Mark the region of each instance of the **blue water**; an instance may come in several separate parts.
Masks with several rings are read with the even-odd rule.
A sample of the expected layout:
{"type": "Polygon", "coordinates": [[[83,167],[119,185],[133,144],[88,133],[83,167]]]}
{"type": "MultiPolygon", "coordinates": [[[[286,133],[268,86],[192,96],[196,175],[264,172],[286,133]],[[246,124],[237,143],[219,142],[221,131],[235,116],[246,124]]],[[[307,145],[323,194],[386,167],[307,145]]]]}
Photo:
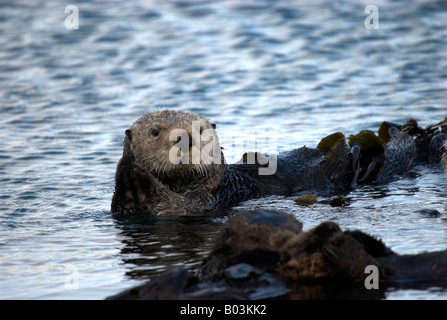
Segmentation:
{"type": "MultiPolygon", "coordinates": [[[[447,116],[447,3],[443,1],[378,1],[380,29],[365,29],[365,1],[71,1],[79,9],[79,28],[71,30],[65,28],[65,1],[14,1],[0,2],[0,299],[101,299],[143,282],[172,266],[183,266],[194,271],[210,249],[214,235],[225,220],[196,219],[157,221],[148,218],[119,223],[110,216],[109,208],[114,186],[115,166],[121,155],[124,130],[145,112],[160,108],[189,109],[203,114],[216,123],[228,162],[235,162],[244,151],[243,142],[258,139],[267,129],[277,135],[277,151],[304,146],[315,147],[321,138],[336,131],[352,134],[364,129],[377,130],[382,120],[402,122],[412,116],[423,126],[438,122],[447,116]]],[[[364,186],[346,196],[350,203],[347,207],[333,208],[320,203],[310,207],[297,207],[291,198],[272,197],[247,203],[243,207],[266,207],[293,212],[307,229],[325,220],[334,220],[344,229],[360,229],[378,237],[400,254],[447,249],[447,216],[445,179],[439,167],[421,167],[387,185],[364,186]],[[419,212],[422,208],[440,211],[441,216],[432,216],[419,212]]],[[[446,297],[445,291],[433,288],[425,290],[389,290],[387,299],[437,299],[446,297]]]]}

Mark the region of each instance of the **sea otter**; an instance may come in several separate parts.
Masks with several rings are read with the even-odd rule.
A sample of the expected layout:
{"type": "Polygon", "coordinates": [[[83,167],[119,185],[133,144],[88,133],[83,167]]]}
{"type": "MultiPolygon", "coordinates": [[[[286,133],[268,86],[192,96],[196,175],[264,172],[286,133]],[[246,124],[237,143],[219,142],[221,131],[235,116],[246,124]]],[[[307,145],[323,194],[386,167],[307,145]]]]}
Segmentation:
{"type": "Polygon", "coordinates": [[[203,215],[218,214],[239,202],[266,195],[288,195],[295,191],[320,187],[329,188],[345,188],[352,180],[355,170],[352,165],[351,149],[344,142],[335,144],[330,150],[309,149],[305,147],[280,154],[272,160],[259,154],[247,154],[241,162],[231,165],[226,164],[215,129],[216,126],[203,116],[187,111],[165,110],[147,113],[135,122],[125,133],[123,155],[117,166],[115,181],[115,190],[112,201],[111,212],[125,217],[141,214],[168,215],[203,215]],[[268,171],[274,161],[274,170],[268,171]],[[255,161],[250,161],[253,155],[255,161]]]}
{"type": "Polygon", "coordinates": [[[380,128],[378,137],[371,131],[365,130],[347,140],[342,133],[335,133],[323,139],[316,149],[304,147],[272,155],[262,155],[258,153],[246,153],[238,163],[229,165],[225,162],[216,131],[216,126],[203,116],[189,111],[173,110],[163,110],[148,113],[139,118],[125,133],[123,155],[117,166],[115,178],[115,189],[110,210],[116,215],[126,217],[144,214],[185,216],[222,214],[239,202],[267,195],[289,195],[301,191],[331,194],[354,187],[358,183],[373,181],[386,181],[395,174],[403,173],[415,163],[422,161],[439,161],[441,156],[438,150],[446,138],[447,124],[421,129],[413,119],[401,126],[385,121],[380,128]]]}
{"type": "Polygon", "coordinates": [[[388,287],[394,288],[419,289],[436,287],[447,288],[447,250],[405,255],[399,255],[375,237],[358,230],[342,230],[339,225],[331,221],[326,221],[307,231],[303,231],[302,223],[289,213],[264,210],[254,210],[240,213],[229,218],[214,240],[214,245],[211,251],[203,261],[197,273],[193,274],[185,269],[172,269],[154,278],[148,283],[122,292],[108,299],[270,299],[380,299],[388,287]]]}

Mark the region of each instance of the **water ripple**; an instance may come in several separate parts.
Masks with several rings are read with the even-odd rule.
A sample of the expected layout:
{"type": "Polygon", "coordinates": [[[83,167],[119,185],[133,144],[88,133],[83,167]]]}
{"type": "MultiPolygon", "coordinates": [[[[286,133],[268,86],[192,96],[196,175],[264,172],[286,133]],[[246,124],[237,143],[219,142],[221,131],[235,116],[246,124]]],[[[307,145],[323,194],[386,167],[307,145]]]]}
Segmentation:
{"type": "MultiPolygon", "coordinates": [[[[118,226],[109,213],[115,167],[121,155],[124,130],[144,112],[165,107],[194,110],[216,121],[226,157],[232,162],[238,160],[243,151],[239,143],[269,128],[279,133],[278,151],[305,145],[313,148],[323,136],[338,131],[352,134],[364,129],[377,130],[382,120],[402,122],[413,116],[423,126],[446,118],[447,41],[447,10],[443,1],[416,1],[410,6],[404,1],[380,1],[380,30],[364,29],[364,5],[355,1],[213,1],[97,1],[79,2],[80,24],[76,31],[64,28],[64,1],[17,1],[1,3],[0,72],[0,246],[1,298],[24,299],[92,298],[101,299],[149,278],[172,265],[195,269],[209,248],[215,233],[223,221],[181,221],[155,222],[149,218],[118,226]],[[81,277],[79,290],[70,290],[65,286],[66,272],[76,267],[81,277]],[[233,141],[235,131],[241,140],[233,141]]],[[[441,170],[430,168],[386,186],[367,186],[349,194],[351,205],[343,209],[319,206],[302,209],[295,206],[292,199],[265,199],[252,204],[291,211],[309,228],[324,220],[334,220],[344,228],[360,228],[381,238],[397,252],[408,253],[445,248],[445,183],[441,170]],[[441,217],[428,217],[416,212],[425,209],[439,210],[441,217]]]]}

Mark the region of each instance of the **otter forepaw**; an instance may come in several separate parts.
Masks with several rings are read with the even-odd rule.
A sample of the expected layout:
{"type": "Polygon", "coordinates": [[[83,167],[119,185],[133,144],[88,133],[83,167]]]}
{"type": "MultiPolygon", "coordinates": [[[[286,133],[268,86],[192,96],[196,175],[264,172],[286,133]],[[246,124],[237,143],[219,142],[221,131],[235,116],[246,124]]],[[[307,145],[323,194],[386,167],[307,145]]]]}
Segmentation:
{"type": "Polygon", "coordinates": [[[157,183],[157,179],[151,174],[146,170],[138,164],[134,164],[132,175],[133,180],[146,192],[155,192],[155,186],[157,183]]]}

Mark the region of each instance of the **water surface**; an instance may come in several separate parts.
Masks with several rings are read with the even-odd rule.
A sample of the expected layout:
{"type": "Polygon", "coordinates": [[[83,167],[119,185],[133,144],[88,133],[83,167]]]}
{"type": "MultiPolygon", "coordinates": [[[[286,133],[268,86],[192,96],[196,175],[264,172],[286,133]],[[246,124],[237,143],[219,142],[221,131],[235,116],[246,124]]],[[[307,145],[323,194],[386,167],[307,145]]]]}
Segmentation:
{"type": "MultiPolygon", "coordinates": [[[[364,129],[377,130],[382,121],[404,122],[412,116],[423,126],[438,122],[447,116],[447,9],[444,1],[378,1],[380,28],[368,30],[364,27],[366,1],[336,1],[73,1],[79,11],[79,29],[67,30],[65,24],[65,1],[19,1],[1,1],[0,21],[0,299],[101,299],[143,282],[173,266],[183,266],[194,271],[210,249],[215,234],[225,220],[201,219],[155,220],[148,217],[127,221],[115,221],[110,215],[109,208],[114,185],[115,166],[121,155],[124,130],[145,112],[161,108],[189,109],[203,114],[216,123],[228,162],[235,162],[244,151],[244,141],[257,140],[268,129],[277,135],[277,152],[303,146],[315,147],[321,138],[336,131],[352,134],[364,129]]],[[[306,229],[331,219],[345,229],[360,229],[378,237],[400,254],[447,249],[446,190],[442,171],[437,167],[419,167],[389,184],[363,186],[347,195],[349,206],[336,209],[320,203],[306,208],[296,206],[291,198],[272,197],[248,202],[245,207],[265,207],[293,212],[306,229]],[[424,214],[421,209],[436,209],[442,214],[435,216],[424,214]]],[[[387,298],[445,298],[445,292],[434,289],[389,291],[387,298]]]]}

